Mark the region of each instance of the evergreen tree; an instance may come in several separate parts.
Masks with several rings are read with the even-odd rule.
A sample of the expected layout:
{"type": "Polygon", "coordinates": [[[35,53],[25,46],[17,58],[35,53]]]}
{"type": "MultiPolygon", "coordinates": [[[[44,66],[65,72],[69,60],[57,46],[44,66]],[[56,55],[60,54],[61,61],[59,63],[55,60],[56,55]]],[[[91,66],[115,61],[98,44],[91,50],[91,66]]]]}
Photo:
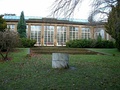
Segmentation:
{"type": "Polygon", "coordinates": [[[17,26],[17,30],[20,36],[20,38],[26,38],[26,22],[24,16],[24,12],[22,10],[20,17],[20,19],[17,26]]]}
{"type": "Polygon", "coordinates": [[[112,7],[112,9],[110,13],[109,12],[108,22],[105,24],[106,32],[110,34],[116,41],[116,46],[120,52],[120,2],[118,2],[118,4],[116,6],[112,7]]]}
{"type": "Polygon", "coordinates": [[[97,37],[97,41],[101,42],[102,41],[102,37],[100,33],[99,34],[97,37]]]}
{"type": "Polygon", "coordinates": [[[5,31],[5,30],[7,27],[6,21],[2,18],[4,16],[0,15],[0,31],[3,31],[1,32],[5,31]]]}

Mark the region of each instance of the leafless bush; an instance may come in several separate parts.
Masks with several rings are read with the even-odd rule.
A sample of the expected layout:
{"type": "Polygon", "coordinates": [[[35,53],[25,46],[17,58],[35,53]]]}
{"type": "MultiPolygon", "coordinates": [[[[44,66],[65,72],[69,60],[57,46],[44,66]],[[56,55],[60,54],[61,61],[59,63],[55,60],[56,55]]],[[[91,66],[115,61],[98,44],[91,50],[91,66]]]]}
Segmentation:
{"type": "Polygon", "coordinates": [[[8,54],[11,49],[16,47],[18,45],[19,41],[18,33],[14,31],[7,30],[3,32],[0,32],[0,54],[3,60],[8,60],[8,54]],[[3,55],[2,50],[6,50],[6,53],[4,54],[3,55]]]}

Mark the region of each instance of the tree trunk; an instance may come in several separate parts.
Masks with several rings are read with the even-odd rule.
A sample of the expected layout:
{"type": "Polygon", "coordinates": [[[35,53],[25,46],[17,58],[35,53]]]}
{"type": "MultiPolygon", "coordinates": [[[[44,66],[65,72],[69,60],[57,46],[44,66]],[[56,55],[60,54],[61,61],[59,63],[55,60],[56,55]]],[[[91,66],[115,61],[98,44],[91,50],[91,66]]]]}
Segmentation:
{"type": "Polygon", "coordinates": [[[10,50],[9,47],[6,52],[5,56],[3,55],[1,49],[0,52],[1,57],[2,55],[2,60],[6,61],[7,59],[8,61],[8,54],[10,50]]]}

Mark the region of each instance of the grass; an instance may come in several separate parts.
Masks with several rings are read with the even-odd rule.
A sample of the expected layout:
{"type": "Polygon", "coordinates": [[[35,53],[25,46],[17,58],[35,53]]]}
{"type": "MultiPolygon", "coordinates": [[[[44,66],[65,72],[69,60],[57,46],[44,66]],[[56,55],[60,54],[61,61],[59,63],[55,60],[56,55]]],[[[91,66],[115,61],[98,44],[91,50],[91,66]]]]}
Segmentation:
{"type": "Polygon", "coordinates": [[[49,55],[42,54],[38,56],[29,58],[30,57],[26,57],[27,51],[27,49],[20,49],[20,51],[18,52],[12,53],[10,54],[13,58],[14,56],[13,60],[5,62],[1,62],[0,65],[0,82],[1,82],[0,86],[0,90],[120,90],[120,52],[119,52],[115,49],[91,49],[100,52],[107,53],[107,55],[70,55],[70,57],[69,64],[71,68],[69,69],[52,69],[51,61],[51,57],[52,57],[49,53],[49,55]],[[111,55],[114,54],[115,54],[115,56],[111,55]]]}
{"type": "Polygon", "coordinates": [[[98,52],[109,55],[115,55],[119,56],[120,55],[120,51],[119,53],[118,50],[113,48],[114,49],[88,49],[92,51],[98,52]]]}

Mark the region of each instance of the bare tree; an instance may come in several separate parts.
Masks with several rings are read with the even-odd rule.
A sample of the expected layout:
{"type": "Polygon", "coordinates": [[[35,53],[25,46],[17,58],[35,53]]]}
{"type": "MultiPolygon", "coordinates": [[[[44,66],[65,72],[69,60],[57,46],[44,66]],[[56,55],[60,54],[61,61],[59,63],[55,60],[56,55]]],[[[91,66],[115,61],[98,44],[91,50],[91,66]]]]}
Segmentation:
{"type": "Polygon", "coordinates": [[[0,31],[0,54],[3,60],[8,60],[8,55],[11,49],[17,46],[19,41],[18,33],[14,31],[6,30],[3,32],[0,31]],[[7,51],[3,54],[2,50],[6,50],[7,51]]]}
{"type": "MultiPolygon", "coordinates": [[[[71,17],[76,9],[80,8],[81,5],[84,0],[55,0],[52,6],[52,16],[55,17],[62,16],[67,17],[71,17]]],[[[102,19],[108,16],[108,15],[110,11],[112,6],[116,5],[116,3],[120,0],[91,0],[91,6],[90,4],[91,8],[91,12],[89,16],[89,19],[92,15],[92,18],[97,16],[98,18],[98,16],[102,19]]]]}
{"type": "Polygon", "coordinates": [[[54,17],[62,16],[66,17],[70,17],[74,12],[77,7],[80,6],[80,5],[82,1],[83,0],[55,0],[52,6],[52,10],[51,15],[54,17]]]}
{"type": "Polygon", "coordinates": [[[109,15],[109,13],[111,10],[111,8],[117,4],[117,0],[93,0],[92,4],[91,5],[91,14],[90,12],[89,17],[93,17],[94,21],[96,18],[99,19],[101,21],[106,21],[109,15]]]}

